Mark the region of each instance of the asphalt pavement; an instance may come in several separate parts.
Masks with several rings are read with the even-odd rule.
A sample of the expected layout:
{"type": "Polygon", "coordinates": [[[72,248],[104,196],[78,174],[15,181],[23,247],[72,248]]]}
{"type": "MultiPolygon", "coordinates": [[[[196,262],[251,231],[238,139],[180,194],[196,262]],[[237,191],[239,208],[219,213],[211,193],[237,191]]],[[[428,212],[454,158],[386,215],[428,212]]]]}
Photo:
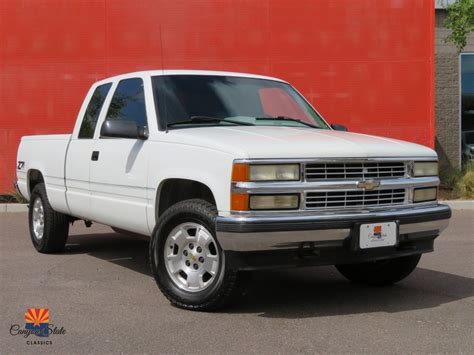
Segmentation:
{"type": "Polygon", "coordinates": [[[434,253],[424,255],[419,266],[413,274],[395,286],[387,288],[364,287],[347,282],[333,267],[325,267],[253,273],[245,294],[232,306],[217,313],[202,313],[186,311],[172,307],[159,291],[150,272],[148,262],[148,241],[141,239],[115,234],[107,226],[95,225],[88,229],[77,221],[72,228],[66,249],[62,254],[44,255],[36,252],[30,242],[26,213],[0,213],[0,353],[46,352],[51,353],[107,353],[111,352],[142,353],[174,352],[185,353],[305,353],[309,352],[396,353],[421,352],[474,353],[474,210],[455,211],[449,228],[436,240],[434,253]],[[25,326],[25,312],[30,308],[49,308],[49,325],[59,333],[46,338],[21,333],[25,326]]]}

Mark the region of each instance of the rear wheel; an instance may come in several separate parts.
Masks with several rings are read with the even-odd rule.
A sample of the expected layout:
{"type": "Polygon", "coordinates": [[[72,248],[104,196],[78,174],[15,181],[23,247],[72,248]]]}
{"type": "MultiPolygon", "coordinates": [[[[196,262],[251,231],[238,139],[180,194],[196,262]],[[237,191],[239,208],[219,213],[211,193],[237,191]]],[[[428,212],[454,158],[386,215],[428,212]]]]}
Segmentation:
{"type": "Polygon", "coordinates": [[[154,231],[150,245],[150,262],[155,279],[161,291],[170,301],[174,305],[180,308],[203,311],[215,310],[225,305],[230,298],[237,285],[237,272],[231,269],[226,262],[224,252],[220,247],[215,236],[215,219],[217,212],[213,205],[205,201],[196,199],[179,202],[168,209],[160,219],[154,231]]]}
{"type": "Polygon", "coordinates": [[[69,226],[68,217],[61,213],[54,211],[49,203],[45,187],[43,183],[39,183],[34,188],[31,194],[29,209],[29,226],[31,239],[36,250],[42,253],[52,253],[61,251],[64,247],[68,238],[69,226]]]}
{"type": "Polygon", "coordinates": [[[351,281],[370,285],[381,286],[387,286],[402,280],[408,276],[416,267],[421,257],[421,254],[402,257],[365,263],[355,264],[348,264],[336,265],[336,267],[342,275],[351,281]]]}

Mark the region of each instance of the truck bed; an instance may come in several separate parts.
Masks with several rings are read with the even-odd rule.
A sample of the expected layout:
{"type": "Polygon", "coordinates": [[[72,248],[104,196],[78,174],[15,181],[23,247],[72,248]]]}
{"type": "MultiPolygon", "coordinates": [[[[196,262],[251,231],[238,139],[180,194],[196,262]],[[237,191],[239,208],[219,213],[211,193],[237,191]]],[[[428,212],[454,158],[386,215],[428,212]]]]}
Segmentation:
{"type": "Polygon", "coordinates": [[[18,187],[23,196],[29,199],[30,195],[27,180],[27,171],[34,169],[41,171],[48,188],[48,197],[52,206],[58,211],[67,213],[68,209],[66,201],[65,190],[65,157],[71,134],[55,134],[53,135],[40,135],[26,136],[22,137],[18,151],[17,158],[17,169],[18,187]]]}

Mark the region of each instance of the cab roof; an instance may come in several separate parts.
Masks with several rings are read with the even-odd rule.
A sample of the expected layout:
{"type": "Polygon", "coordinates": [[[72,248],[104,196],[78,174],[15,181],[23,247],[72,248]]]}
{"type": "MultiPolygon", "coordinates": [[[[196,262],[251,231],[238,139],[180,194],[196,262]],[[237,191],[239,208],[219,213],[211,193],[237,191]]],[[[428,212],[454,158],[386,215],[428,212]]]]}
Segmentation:
{"type": "Polygon", "coordinates": [[[215,76],[228,76],[261,79],[272,80],[274,81],[287,82],[281,79],[273,77],[260,75],[246,73],[232,72],[223,71],[201,70],[185,70],[182,69],[178,70],[155,70],[139,71],[127,73],[106,78],[97,82],[97,84],[104,82],[108,82],[130,78],[137,77],[155,76],[174,75],[192,75],[215,76]]]}

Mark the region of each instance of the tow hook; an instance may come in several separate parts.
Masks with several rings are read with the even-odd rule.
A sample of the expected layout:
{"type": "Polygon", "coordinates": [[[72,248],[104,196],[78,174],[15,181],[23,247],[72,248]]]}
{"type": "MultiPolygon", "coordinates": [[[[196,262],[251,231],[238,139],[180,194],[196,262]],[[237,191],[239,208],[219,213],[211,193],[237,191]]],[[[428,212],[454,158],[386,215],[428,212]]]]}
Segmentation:
{"type": "Polygon", "coordinates": [[[92,222],[89,220],[84,220],[84,223],[87,228],[90,228],[92,226],[92,222]]]}
{"type": "Polygon", "coordinates": [[[306,259],[318,257],[320,256],[320,251],[315,248],[314,242],[303,242],[300,246],[298,250],[298,256],[302,259],[306,259]]]}

